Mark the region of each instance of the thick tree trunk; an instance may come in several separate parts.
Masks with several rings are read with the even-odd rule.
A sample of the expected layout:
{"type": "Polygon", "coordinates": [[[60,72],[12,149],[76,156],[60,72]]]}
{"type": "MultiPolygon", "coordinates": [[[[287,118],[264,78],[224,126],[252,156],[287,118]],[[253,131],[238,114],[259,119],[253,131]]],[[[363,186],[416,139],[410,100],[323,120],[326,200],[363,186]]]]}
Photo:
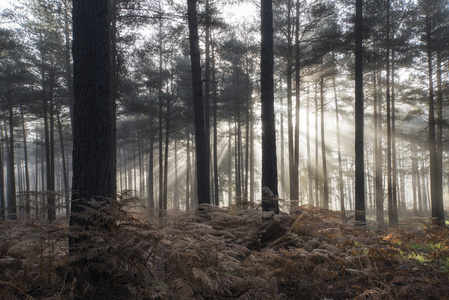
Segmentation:
{"type": "Polygon", "coordinates": [[[355,220],[363,226],[365,226],[366,220],[365,206],[364,167],[364,144],[363,140],[364,134],[364,117],[363,72],[363,47],[362,43],[363,39],[362,2],[362,0],[356,0],[355,34],[356,39],[355,46],[355,214],[355,220]]]}
{"type": "MultiPolygon", "coordinates": [[[[108,5],[108,0],[82,1],[73,1],[73,47],[74,69],[74,98],[73,159],[72,212],[80,214],[85,213],[86,207],[92,207],[92,199],[106,203],[117,194],[111,187],[110,181],[116,181],[116,170],[111,170],[111,161],[114,157],[110,148],[111,144],[110,124],[115,122],[111,114],[110,87],[110,47],[108,5]]],[[[71,226],[91,224],[91,222],[72,213],[70,222],[71,226]]],[[[80,239],[71,237],[69,245],[73,248],[80,239]]]]}
{"type": "Polygon", "coordinates": [[[201,67],[200,62],[200,55],[198,31],[198,25],[196,5],[198,1],[194,0],[188,0],[188,14],[189,32],[192,78],[193,100],[194,108],[195,130],[196,168],[196,172],[198,200],[198,204],[210,204],[209,161],[210,153],[208,153],[209,146],[209,136],[207,135],[206,128],[205,112],[202,93],[201,67]]]}
{"type": "Polygon", "coordinates": [[[274,103],[274,95],[273,66],[274,62],[273,55],[273,23],[272,0],[261,0],[261,99],[262,105],[261,109],[262,129],[262,211],[270,211],[279,212],[278,195],[277,165],[276,158],[276,141],[274,103]]]}

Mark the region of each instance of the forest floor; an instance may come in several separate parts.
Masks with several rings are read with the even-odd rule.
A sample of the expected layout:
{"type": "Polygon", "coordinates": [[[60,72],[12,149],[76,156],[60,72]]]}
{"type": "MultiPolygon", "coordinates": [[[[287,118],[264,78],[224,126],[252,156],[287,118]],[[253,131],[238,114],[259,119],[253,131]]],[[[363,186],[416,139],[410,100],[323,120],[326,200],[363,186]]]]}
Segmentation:
{"type": "Polygon", "coordinates": [[[181,212],[169,212],[169,216],[155,222],[135,213],[130,213],[127,206],[116,203],[112,209],[101,209],[94,217],[110,225],[77,232],[70,231],[72,235],[81,234],[86,241],[84,251],[69,255],[68,246],[69,227],[67,217],[61,218],[51,224],[36,219],[18,221],[0,220],[0,299],[305,299],[449,299],[449,228],[433,227],[430,220],[410,217],[401,219],[401,227],[394,229],[383,228],[371,222],[366,230],[355,225],[352,219],[342,220],[339,213],[317,209],[311,206],[301,206],[289,214],[274,215],[255,209],[220,208],[212,207],[201,211],[181,212]],[[76,278],[69,275],[87,266],[107,280],[97,287],[84,280],[80,291],[76,278]],[[89,264],[79,265],[87,259],[89,264]]]}

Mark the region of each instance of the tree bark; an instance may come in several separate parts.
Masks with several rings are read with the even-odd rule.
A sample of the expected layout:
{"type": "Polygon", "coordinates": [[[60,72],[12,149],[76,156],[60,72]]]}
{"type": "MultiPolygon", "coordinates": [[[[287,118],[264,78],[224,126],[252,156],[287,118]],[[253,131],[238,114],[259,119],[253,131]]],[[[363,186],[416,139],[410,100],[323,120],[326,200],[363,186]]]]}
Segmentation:
{"type": "Polygon", "coordinates": [[[261,0],[261,98],[262,106],[261,110],[262,128],[262,211],[270,211],[279,212],[278,195],[277,169],[276,154],[276,143],[274,103],[274,95],[273,66],[274,62],[273,57],[273,23],[272,0],[261,0]]]}
{"type": "Polygon", "coordinates": [[[363,39],[362,0],[356,0],[355,36],[356,37],[355,48],[355,219],[361,226],[365,226],[366,222],[365,204],[364,169],[364,143],[363,139],[364,135],[364,117],[363,72],[363,47],[362,43],[363,39]]]}
{"type": "Polygon", "coordinates": [[[209,146],[209,136],[207,135],[206,128],[205,112],[202,93],[201,67],[200,62],[200,55],[198,31],[198,25],[196,5],[198,1],[194,0],[188,0],[188,17],[189,29],[190,51],[191,61],[192,83],[194,109],[195,129],[196,163],[196,171],[198,204],[210,204],[209,161],[210,153],[208,153],[209,146]]]}
{"type": "MultiPolygon", "coordinates": [[[[108,8],[108,0],[88,1],[75,0],[73,4],[73,48],[74,70],[74,95],[73,162],[72,209],[73,213],[84,213],[87,207],[92,207],[92,198],[105,204],[109,203],[109,199],[116,197],[116,191],[112,190],[110,181],[116,181],[116,170],[111,169],[111,161],[114,157],[110,148],[111,143],[110,124],[115,122],[111,113],[110,88],[110,45],[108,8]]],[[[82,225],[91,224],[91,222],[72,213],[70,222],[71,227],[82,225]]],[[[71,250],[79,242],[80,238],[70,237],[70,244],[71,250]]]]}

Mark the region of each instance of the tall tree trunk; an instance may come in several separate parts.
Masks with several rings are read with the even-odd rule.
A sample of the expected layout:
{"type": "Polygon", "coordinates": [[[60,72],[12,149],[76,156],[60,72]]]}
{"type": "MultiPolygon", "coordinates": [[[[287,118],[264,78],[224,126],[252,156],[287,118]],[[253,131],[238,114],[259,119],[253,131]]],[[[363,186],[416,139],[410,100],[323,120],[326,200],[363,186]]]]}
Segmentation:
{"type": "Polygon", "coordinates": [[[191,184],[190,175],[191,171],[190,156],[190,133],[187,127],[186,129],[186,201],[185,203],[186,207],[186,211],[190,210],[190,188],[191,184]]]}
{"type": "Polygon", "coordinates": [[[228,206],[230,206],[232,202],[232,186],[233,188],[232,179],[232,137],[231,122],[229,119],[228,124],[228,206]]]}
{"type": "MultiPolygon", "coordinates": [[[[433,81],[432,77],[433,73],[432,58],[432,49],[431,15],[430,8],[426,7],[425,25],[428,68],[429,101],[429,142],[430,164],[430,188],[432,216],[437,224],[441,224],[444,225],[445,218],[442,198],[440,198],[442,184],[440,183],[442,179],[439,175],[437,156],[437,147],[435,129],[434,94],[433,81]]],[[[430,6],[429,2],[428,6],[430,6]]]]}
{"type": "Polygon", "coordinates": [[[244,198],[245,208],[248,202],[248,193],[249,173],[249,148],[250,142],[249,144],[250,126],[250,108],[252,99],[251,98],[251,85],[248,62],[248,58],[247,56],[246,79],[246,118],[245,141],[245,164],[244,191],[244,195],[243,193],[244,198]]]}
{"type": "Polygon", "coordinates": [[[327,169],[326,150],[324,126],[324,76],[322,75],[320,79],[320,93],[321,120],[321,149],[322,153],[323,183],[323,200],[322,207],[325,209],[329,209],[329,199],[328,178],[327,169]]]}
{"type": "Polygon", "coordinates": [[[293,88],[292,84],[293,54],[293,50],[292,15],[292,0],[288,0],[287,34],[287,69],[286,73],[287,77],[287,99],[288,137],[288,147],[289,167],[290,191],[289,195],[292,202],[293,200],[295,204],[291,204],[295,206],[299,199],[298,188],[298,168],[295,160],[294,149],[295,140],[294,142],[293,113],[292,93],[293,88]]]}
{"type": "Polygon", "coordinates": [[[65,155],[65,147],[63,135],[62,126],[59,114],[58,112],[56,115],[57,116],[57,120],[60,143],[61,151],[62,165],[63,171],[64,191],[65,205],[66,211],[66,215],[67,217],[70,213],[70,191],[69,180],[65,155]]]}
{"type": "Polygon", "coordinates": [[[27,140],[27,136],[25,123],[24,112],[22,103],[20,103],[21,119],[22,131],[23,139],[24,153],[25,175],[25,199],[26,201],[25,206],[25,210],[27,219],[30,215],[30,185],[29,170],[28,155],[27,140]]]}
{"type": "Polygon", "coordinates": [[[436,123],[437,127],[436,140],[436,153],[435,157],[436,161],[436,176],[438,188],[437,187],[438,195],[438,203],[432,203],[432,207],[437,204],[437,210],[432,209],[433,216],[435,216],[440,223],[444,225],[445,214],[444,216],[443,197],[443,134],[443,98],[442,75],[442,58],[441,49],[437,53],[437,98],[438,115],[436,123]]]}
{"type": "Polygon", "coordinates": [[[212,61],[212,72],[213,92],[213,158],[214,164],[213,168],[214,188],[214,203],[217,207],[220,205],[219,194],[220,189],[218,179],[218,130],[217,125],[218,121],[217,112],[217,93],[215,65],[215,56],[214,47],[211,47],[211,51],[212,55],[211,59],[212,61]]]}
{"type": "Polygon", "coordinates": [[[56,219],[55,179],[55,169],[54,162],[55,164],[54,147],[54,117],[53,113],[54,83],[54,74],[52,71],[49,78],[49,106],[47,111],[47,103],[44,97],[44,112],[48,112],[48,118],[49,122],[47,120],[47,114],[43,113],[45,118],[44,123],[49,123],[46,127],[47,127],[45,132],[46,136],[46,154],[47,188],[48,220],[52,221],[56,219]]]}
{"type": "MultiPolygon", "coordinates": [[[[110,47],[109,24],[110,19],[108,15],[109,7],[108,0],[100,0],[96,1],[73,1],[73,47],[74,69],[74,100],[73,156],[72,213],[84,213],[87,207],[92,207],[91,198],[104,203],[109,203],[109,199],[115,197],[116,191],[111,189],[112,185],[110,181],[116,182],[116,170],[111,168],[111,161],[115,158],[110,147],[115,142],[111,140],[111,124],[115,122],[111,113],[110,88],[110,47]]],[[[90,225],[92,221],[72,214],[70,222],[71,226],[90,225]]],[[[72,236],[70,240],[71,250],[79,242],[81,238],[72,236]]]]}
{"type": "Polygon", "coordinates": [[[0,122],[0,218],[5,218],[6,206],[5,190],[4,177],[4,173],[3,152],[3,124],[4,123],[0,122]]]}
{"type": "Polygon", "coordinates": [[[418,201],[418,215],[422,216],[423,212],[423,190],[425,189],[422,189],[421,172],[423,168],[422,166],[420,169],[419,164],[419,163],[417,160],[416,172],[417,170],[416,177],[417,183],[418,201]]]}
{"type": "Polygon", "coordinates": [[[178,172],[178,164],[177,145],[177,141],[178,140],[174,139],[174,169],[175,175],[174,184],[173,201],[175,210],[179,210],[179,191],[178,172]]]}
{"type": "Polygon", "coordinates": [[[7,154],[8,159],[7,170],[7,183],[8,187],[7,192],[7,215],[8,219],[17,219],[17,214],[16,191],[16,187],[14,155],[15,150],[14,141],[14,122],[13,105],[10,94],[8,97],[9,127],[9,138],[5,131],[6,143],[9,144],[7,154]]]}
{"type": "MultiPolygon", "coordinates": [[[[280,145],[280,172],[279,176],[280,178],[280,182],[279,197],[284,199],[286,196],[286,190],[285,192],[286,187],[285,166],[285,149],[284,144],[285,146],[284,129],[284,113],[282,110],[279,114],[280,120],[280,131],[279,135],[280,145]]],[[[280,96],[280,107],[284,107],[283,99],[284,101],[283,97],[284,96],[280,96]]],[[[282,87],[282,83],[280,83],[280,94],[282,95],[282,87]]]]}
{"type": "Polygon", "coordinates": [[[158,46],[159,52],[159,56],[158,93],[158,121],[159,155],[159,189],[158,214],[159,218],[163,217],[164,199],[164,192],[163,153],[163,91],[162,87],[163,83],[162,76],[162,69],[163,59],[162,52],[163,48],[162,43],[162,17],[159,20],[159,42],[158,46]]]}
{"type": "Polygon", "coordinates": [[[383,198],[382,175],[382,138],[380,134],[378,134],[382,131],[381,114],[382,104],[381,97],[381,93],[378,92],[378,84],[380,87],[380,72],[375,71],[373,76],[374,86],[374,130],[375,138],[374,136],[375,158],[375,184],[376,206],[376,220],[379,224],[384,223],[384,202],[383,198]]]}
{"type": "Polygon", "coordinates": [[[169,142],[170,120],[170,96],[167,96],[166,118],[165,139],[164,161],[164,185],[163,192],[164,190],[163,201],[163,214],[167,214],[168,204],[168,166],[169,146],[169,142]]]}
{"type": "Polygon", "coordinates": [[[300,168],[299,163],[299,155],[300,121],[300,63],[299,30],[300,26],[299,15],[299,8],[300,4],[298,0],[296,2],[295,39],[295,101],[295,123],[294,146],[294,159],[296,166],[295,170],[296,174],[295,178],[297,187],[298,201],[293,203],[295,205],[299,205],[299,198],[302,202],[302,197],[300,197],[301,189],[300,190],[299,177],[300,168]]]}
{"type": "Polygon", "coordinates": [[[313,182],[312,165],[311,160],[310,139],[310,109],[309,84],[307,87],[307,102],[306,123],[306,130],[307,156],[308,180],[308,202],[311,206],[312,205],[314,204],[313,195],[313,182]]]}
{"type": "MultiPolygon", "coordinates": [[[[339,185],[340,203],[340,208],[343,220],[344,219],[346,219],[345,206],[344,187],[344,183],[342,171],[341,145],[340,132],[339,108],[338,103],[337,88],[336,90],[335,75],[332,79],[333,88],[335,105],[336,122],[337,140],[337,148],[338,170],[338,181],[339,185]]],[[[333,54],[334,61],[335,61],[334,52],[333,54]]]]}
{"type": "Polygon", "coordinates": [[[412,181],[413,199],[413,212],[415,216],[418,214],[417,201],[417,174],[418,172],[416,158],[412,158],[412,181]]]}
{"type": "Polygon", "coordinates": [[[154,199],[154,131],[153,120],[150,120],[150,125],[149,146],[148,168],[148,179],[147,177],[148,184],[147,182],[148,188],[148,208],[150,215],[154,215],[154,210],[155,206],[154,199]]]}
{"type": "Polygon", "coordinates": [[[393,211],[392,216],[394,219],[394,223],[397,224],[398,222],[398,180],[397,168],[396,145],[396,139],[395,134],[396,130],[395,121],[395,78],[394,80],[395,72],[395,60],[394,51],[393,49],[391,60],[391,137],[392,173],[392,207],[393,211]]]}
{"type": "Polygon", "coordinates": [[[71,21],[70,10],[71,2],[73,1],[68,0],[64,0],[64,43],[65,41],[64,50],[64,67],[65,71],[64,75],[66,83],[67,89],[67,100],[69,108],[71,127],[73,130],[73,113],[74,109],[73,96],[73,80],[72,75],[71,52],[71,35],[70,37],[71,31],[70,27],[71,21]]]}
{"type": "Polygon", "coordinates": [[[319,195],[319,148],[318,127],[318,114],[319,116],[318,107],[318,86],[316,82],[315,85],[315,95],[314,99],[315,111],[315,165],[314,169],[315,181],[315,195],[316,207],[320,207],[322,202],[319,195]]]}
{"type": "Polygon", "coordinates": [[[364,117],[363,72],[363,47],[362,43],[363,39],[362,0],[356,0],[355,34],[356,41],[355,44],[355,214],[355,221],[365,227],[366,219],[365,207],[364,168],[364,143],[363,139],[364,135],[364,117]]]}
{"type": "Polygon", "coordinates": [[[249,169],[250,175],[250,183],[249,187],[250,191],[250,205],[254,207],[255,199],[255,182],[254,161],[254,127],[253,108],[253,104],[251,101],[250,106],[250,137],[250,167],[249,165],[250,171],[249,169]]]}
{"type": "Polygon", "coordinates": [[[190,51],[191,61],[192,81],[193,99],[194,109],[195,129],[196,163],[196,172],[198,200],[198,204],[210,204],[209,161],[210,153],[208,152],[209,146],[209,136],[207,135],[206,128],[205,112],[202,93],[201,67],[200,60],[200,55],[198,31],[197,9],[196,8],[197,0],[188,0],[188,17],[189,29],[190,51]]]}

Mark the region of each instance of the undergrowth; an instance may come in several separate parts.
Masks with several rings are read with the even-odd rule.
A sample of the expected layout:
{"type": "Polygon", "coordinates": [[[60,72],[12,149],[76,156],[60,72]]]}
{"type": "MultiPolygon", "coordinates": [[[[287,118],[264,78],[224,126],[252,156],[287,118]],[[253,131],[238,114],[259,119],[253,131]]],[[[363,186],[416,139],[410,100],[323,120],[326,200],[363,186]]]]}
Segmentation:
{"type": "Polygon", "coordinates": [[[108,226],[94,226],[69,231],[68,218],[61,218],[51,224],[41,220],[0,220],[0,299],[392,299],[449,299],[449,229],[431,226],[431,222],[424,221],[420,230],[391,229],[387,230],[367,230],[342,221],[338,213],[318,209],[311,206],[302,206],[290,214],[268,215],[252,208],[244,209],[211,207],[203,211],[172,212],[161,222],[129,211],[132,203],[122,201],[106,206],[99,206],[85,212],[82,217],[104,223],[108,226]],[[87,270],[93,270],[107,279],[105,284],[94,286],[84,279],[72,276],[87,270]],[[68,236],[84,236],[79,251],[68,253],[68,236]]]}

